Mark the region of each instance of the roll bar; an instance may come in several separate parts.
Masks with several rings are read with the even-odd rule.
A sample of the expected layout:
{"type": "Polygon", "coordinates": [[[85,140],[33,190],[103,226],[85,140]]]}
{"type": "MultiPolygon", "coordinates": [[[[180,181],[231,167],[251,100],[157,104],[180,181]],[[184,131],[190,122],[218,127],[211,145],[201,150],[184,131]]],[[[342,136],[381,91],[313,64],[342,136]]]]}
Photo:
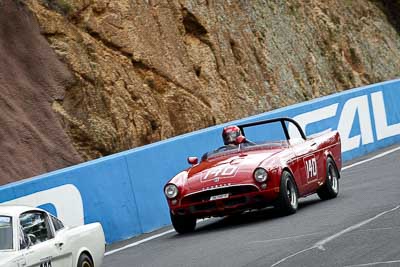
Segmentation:
{"type": "Polygon", "coordinates": [[[244,128],[265,124],[276,122],[281,122],[281,124],[287,140],[291,139],[290,138],[288,130],[286,126],[285,121],[291,122],[292,123],[296,126],[300,133],[303,139],[305,140],[307,139],[300,125],[294,120],[290,118],[286,117],[279,117],[281,118],[277,118],[264,120],[248,123],[242,124],[237,126],[241,129],[243,135],[245,136],[245,133],[244,128]]]}

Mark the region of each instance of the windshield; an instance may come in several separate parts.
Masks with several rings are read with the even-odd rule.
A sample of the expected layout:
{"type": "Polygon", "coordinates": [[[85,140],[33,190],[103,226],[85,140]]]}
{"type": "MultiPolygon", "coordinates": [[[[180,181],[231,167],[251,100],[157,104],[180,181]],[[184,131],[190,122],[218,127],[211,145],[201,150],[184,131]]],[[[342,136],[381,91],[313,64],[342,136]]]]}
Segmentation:
{"type": "Polygon", "coordinates": [[[3,250],[9,250],[13,249],[13,239],[12,222],[12,218],[8,216],[1,216],[0,214],[0,251],[3,250]]]}
{"type": "MultiPolygon", "coordinates": [[[[302,129],[296,122],[289,118],[274,118],[276,119],[263,120],[235,126],[241,130],[241,134],[245,137],[240,140],[240,147],[236,142],[227,144],[224,139],[225,145],[214,150],[206,153],[202,156],[202,160],[229,155],[236,153],[260,150],[273,150],[286,148],[292,145],[303,142],[307,139],[302,129]]],[[[224,138],[224,131],[223,136],[224,138]]]]}

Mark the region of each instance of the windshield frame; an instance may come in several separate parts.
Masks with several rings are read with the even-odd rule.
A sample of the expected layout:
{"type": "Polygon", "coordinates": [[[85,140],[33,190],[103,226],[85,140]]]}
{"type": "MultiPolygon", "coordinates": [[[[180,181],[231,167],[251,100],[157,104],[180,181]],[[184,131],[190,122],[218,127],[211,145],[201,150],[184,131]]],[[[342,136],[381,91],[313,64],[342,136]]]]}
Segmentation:
{"type": "Polygon", "coordinates": [[[263,143],[256,143],[247,145],[241,144],[239,144],[239,145],[226,150],[220,151],[216,151],[219,149],[212,151],[207,152],[203,155],[202,160],[210,160],[221,157],[239,153],[250,152],[264,150],[272,150],[277,149],[288,148],[289,146],[289,142],[285,140],[281,140],[279,141],[274,141],[263,143]]]}
{"type": "Polygon", "coordinates": [[[245,137],[245,133],[244,129],[250,127],[277,122],[280,122],[283,130],[285,134],[287,140],[290,140],[290,137],[288,127],[287,127],[285,122],[288,122],[295,126],[299,132],[301,137],[303,140],[307,140],[307,138],[302,128],[296,121],[291,118],[287,117],[279,117],[281,118],[277,118],[264,120],[238,125],[238,126],[245,137]]]}
{"type": "Polygon", "coordinates": [[[0,222],[2,218],[7,219],[9,219],[9,221],[10,222],[5,222],[10,225],[11,229],[11,248],[3,249],[0,246],[0,252],[4,252],[13,251],[15,250],[14,238],[15,234],[14,230],[13,217],[8,215],[0,215],[0,222]]]}

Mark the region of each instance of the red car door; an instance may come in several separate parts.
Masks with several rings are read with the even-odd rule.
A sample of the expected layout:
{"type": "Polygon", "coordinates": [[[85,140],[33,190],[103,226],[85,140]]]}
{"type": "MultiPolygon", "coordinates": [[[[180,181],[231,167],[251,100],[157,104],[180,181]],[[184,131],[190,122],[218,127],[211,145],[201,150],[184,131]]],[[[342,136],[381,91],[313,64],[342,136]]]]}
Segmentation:
{"type": "MultiPolygon", "coordinates": [[[[294,175],[298,177],[296,180],[300,195],[306,195],[314,192],[319,185],[318,183],[321,170],[320,166],[318,166],[321,156],[318,146],[317,142],[313,139],[304,139],[296,127],[291,127],[291,131],[289,131],[289,142],[292,149],[296,157],[296,162],[297,166],[294,169],[294,175]]],[[[288,129],[291,126],[287,125],[288,129]]]]}
{"type": "Polygon", "coordinates": [[[320,165],[321,159],[321,152],[316,141],[312,139],[310,139],[306,141],[306,143],[310,148],[308,154],[304,155],[303,159],[303,163],[305,170],[305,175],[307,182],[307,190],[306,188],[307,193],[314,193],[319,186],[319,182],[322,170],[320,165]]]}
{"type": "Polygon", "coordinates": [[[291,146],[293,151],[296,156],[296,166],[294,175],[298,177],[296,180],[300,195],[306,195],[313,191],[317,182],[318,173],[317,158],[315,154],[315,149],[313,143],[308,140],[296,140],[296,142],[291,141],[291,146]]]}

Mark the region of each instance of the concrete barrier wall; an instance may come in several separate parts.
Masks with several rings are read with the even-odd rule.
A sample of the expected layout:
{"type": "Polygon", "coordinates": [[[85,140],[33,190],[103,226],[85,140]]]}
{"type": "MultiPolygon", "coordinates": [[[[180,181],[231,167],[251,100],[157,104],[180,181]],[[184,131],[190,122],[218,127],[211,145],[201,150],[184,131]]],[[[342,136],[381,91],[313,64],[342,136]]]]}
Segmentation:
{"type": "MultiPolygon", "coordinates": [[[[0,187],[0,204],[23,204],[42,207],[60,217],[66,224],[75,225],[97,221],[101,222],[105,231],[107,242],[111,243],[159,228],[170,224],[168,208],[163,195],[163,187],[166,181],[182,170],[188,167],[186,160],[187,156],[200,156],[205,152],[222,145],[221,130],[224,124],[209,128],[103,158],[0,187]]],[[[342,137],[343,160],[349,160],[380,148],[400,142],[400,83],[400,79],[355,89],[250,117],[227,124],[236,124],[283,116],[295,118],[302,126],[308,136],[323,131],[338,129],[342,137]]]]}

